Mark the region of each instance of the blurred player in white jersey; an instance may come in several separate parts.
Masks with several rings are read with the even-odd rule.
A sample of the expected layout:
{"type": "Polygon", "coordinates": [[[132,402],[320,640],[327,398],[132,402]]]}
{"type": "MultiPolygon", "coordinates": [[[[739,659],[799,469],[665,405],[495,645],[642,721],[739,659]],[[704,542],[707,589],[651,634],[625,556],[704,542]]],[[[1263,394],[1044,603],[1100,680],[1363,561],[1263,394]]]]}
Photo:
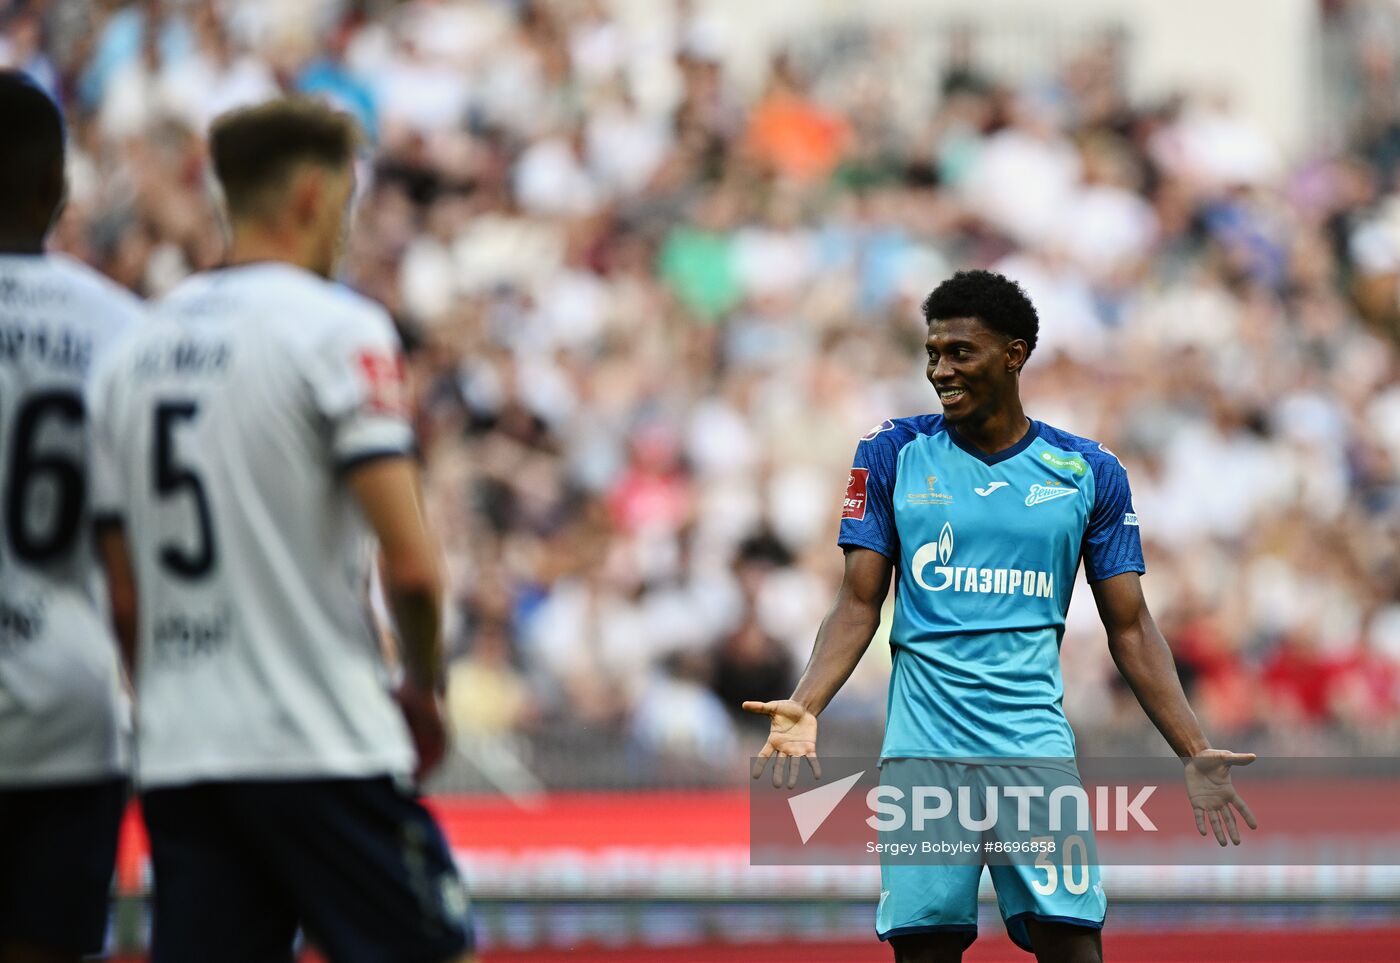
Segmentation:
{"type": "Polygon", "coordinates": [[[385,310],[330,280],[347,222],[358,136],[349,118],[311,101],[282,100],[223,116],[212,127],[210,153],[227,207],[231,238],[229,265],[188,279],[156,305],[138,335],[126,340],[94,377],[96,500],[121,520],[100,530],[119,634],[135,639],[138,783],[151,840],[155,883],[153,957],[156,962],[289,960],[298,926],[333,961],[438,961],[466,959],[471,947],[466,895],[440,830],[416,797],[413,780],[440,762],[444,751],[438,551],[424,524],[398,337],[385,310]],[[377,539],[405,677],[393,693],[366,598],[377,539]]]}
{"type": "Polygon", "coordinates": [[[64,135],[60,111],[44,93],[17,71],[0,71],[0,963],[49,963],[76,959],[102,949],[119,822],[125,802],[129,712],[112,635],[107,625],[90,533],[84,393],[93,363],[140,312],[137,299],[73,260],[43,253],[43,242],[64,193],[64,135]]]}

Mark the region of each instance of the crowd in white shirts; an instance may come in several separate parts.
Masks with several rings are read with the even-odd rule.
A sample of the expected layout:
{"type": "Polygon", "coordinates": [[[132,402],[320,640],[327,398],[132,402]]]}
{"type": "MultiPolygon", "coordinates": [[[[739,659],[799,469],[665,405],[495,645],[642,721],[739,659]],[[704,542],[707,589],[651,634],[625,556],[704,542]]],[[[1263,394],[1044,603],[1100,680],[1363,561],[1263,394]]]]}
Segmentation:
{"type": "MultiPolygon", "coordinates": [[[[1337,742],[1391,752],[1400,736],[1400,123],[1394,34],[1365,27],[1378,4],[1331,4],[1329,28],[1358,47],[1354,132],[1344,147],[1289,158],[1223,99],[1195,96],[1138,104],[1123,94],[1123,47],[1110,36],[1084,44],[1054,74],[1012,87],[978,67],[975,37],[954,37],[928,112],[904,111],[897,49],[874,51],[855,72],[814,48],[774,51],[766,81],[743,85],[723,67],[724,33],[702,4],[657,4],[655,17],[614,19],[603,2],[13,3],[0,9],[0,62],[23,67],[64,102],[71,126],[70,198],[55,243],[149,298],[222,254],[203,164],[201,132],[216,113],[287,89],[328,96],[358,116],[370,139],[343,281],[389,307],[409,344],[432,515],[450,566],[453,715],[471,734],[594,733],[651,753],[726,759],[757,747],[736,717],[739,699],[786,697],[841,575],[835,532],[848,463],[858,436],[881,420],[935,409],[924,375],[919,300],[955,267],[991,267],[1020,280],[1041,312],[1041,340],[1024,378],[1030,416],[1106,443],[1128,467],[1147,554],[1146,591],[1209,733],[1245,748],[1319,752],[1337,742]]],[[[1067,710],[1082,740],[1156,744],[1110,662],[1088,592],[1081,584],[1063,642],[1067,710]]],[[[882,718],[886,656],[880,639],[827,715],[872,727],[882,718]]]]}

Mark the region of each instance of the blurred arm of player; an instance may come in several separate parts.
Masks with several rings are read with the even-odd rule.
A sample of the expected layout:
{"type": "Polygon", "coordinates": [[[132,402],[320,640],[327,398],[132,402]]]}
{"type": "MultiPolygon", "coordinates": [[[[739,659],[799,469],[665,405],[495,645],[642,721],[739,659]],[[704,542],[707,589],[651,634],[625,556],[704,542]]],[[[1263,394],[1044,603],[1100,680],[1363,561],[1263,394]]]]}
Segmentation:
{"type": "Polygon", "coordinates": [[[138,601],[136,583],[127,542],[122,524],[114,520],[101,520],[96,527],[97,549],[106,577],[112,623],[128,678],[134,678],[135,652],[138,601]]]}
{"type": "Polygon", "coordinates": [[[889,586],[893,563],[883,555],[870,549],[851,547],[846,552],[844,577],[833,606],[820,625],[811,657],[790,699],[769,702],[745,701],[744,710],[771,717],[770,736],[752,764],[752,777],[759,778],[770,756],[775,756],[773,785],[781,786],[786,768],[789,787],[795,786],[801,758],[807,757],[817,779],[822,776],[816,750],[817,716],[827,705],[857,666],[880,624],[880,614],[889,586]]]}
{"type": "Polygon", "coordinates": [[[383,588],[398,639],[405,678],[395,694],[413,737],[418,756],[417,778],[421,780],[441,763],[446,750],[447,738],[442,699],[445,682],[441,633],[442,580],[439,570],[437,545],[427,529],[421,502],[418,468],[407,456],[378,459],[350,472],[348,482],[380,544],[383,588]]]}
{"type": "Polygon", "coordinates": [[[1232,806],[1252,830],[1258,828],[1254,816],[1231,784],[1231,767],[1253,763],[1256,755],[1211,748],[1183,691],[1170,649],[1151,615],[1142,592],[1139,573],[1127,572],[1090,584],[1108,639],[1109,650],[1117,667],[1152,722],[1184,763],[1187,789],[1199,832],[1205,837],[1207,819],[1220,846],[1241,841],[1232,806]]]}

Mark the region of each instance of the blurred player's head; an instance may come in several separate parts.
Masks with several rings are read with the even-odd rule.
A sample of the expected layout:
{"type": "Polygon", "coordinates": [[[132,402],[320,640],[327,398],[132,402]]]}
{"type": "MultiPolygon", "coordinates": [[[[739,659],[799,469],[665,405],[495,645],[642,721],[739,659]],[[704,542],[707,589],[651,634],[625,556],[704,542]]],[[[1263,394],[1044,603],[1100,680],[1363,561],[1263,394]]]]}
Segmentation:
{"type": "Polygon", "coordinates": [[[64,193],[64,138],[62,117],[57,106],[32,80],[17,70],[0,70],[0,129],[3,139],[0,149],[0,250],[15,252],[36,252],[42,249],[43,239],[62,204],[64,193]]]}
{"type": "Polygon", "coordinates": [[[950,423],[981,423],[1017,398],[1019,373],[1036,345],[1039,324],[1036,310],[1018,284],[1000,274],[979,270],[959,272],[935,288],[922,305],[927,324],[928,378],[938,392],[945,417],[950,423]]]}
{"type": "Polygon", "coordinates": [[[361,136],[352,118],[310,98],[288,98],[234,111],[217,118],[210,132],[210,149],[214,170],[222,189],[236,253],[240,246],[293,263],[327,277],[332,275],[349,221],[349,203],[354,189],[354,160],[361,136]]]}

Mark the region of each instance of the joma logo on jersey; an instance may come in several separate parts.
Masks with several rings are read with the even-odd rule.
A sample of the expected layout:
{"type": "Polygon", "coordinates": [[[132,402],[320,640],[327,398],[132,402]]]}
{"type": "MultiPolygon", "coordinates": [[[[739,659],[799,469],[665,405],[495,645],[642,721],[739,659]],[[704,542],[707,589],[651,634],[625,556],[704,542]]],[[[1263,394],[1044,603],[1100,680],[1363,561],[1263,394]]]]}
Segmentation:
{"type": "Polygon", "coordinates": [[[954,546],[953,530],[950,523],[944,522],[938,541],[925,544],[916,551],[911,562],[911,570],[917,584],[928,591],[939,592],[949,590],[966,593],[1012,595],[1045,598],[1054,598],[1054,574],[1040,570],[1011,568],[990,568],[949,566],[954,546]],[[933,570],[936,581],[933,585],[926,581],[924,575],[929,565],[938,562],[933,570]]]}

